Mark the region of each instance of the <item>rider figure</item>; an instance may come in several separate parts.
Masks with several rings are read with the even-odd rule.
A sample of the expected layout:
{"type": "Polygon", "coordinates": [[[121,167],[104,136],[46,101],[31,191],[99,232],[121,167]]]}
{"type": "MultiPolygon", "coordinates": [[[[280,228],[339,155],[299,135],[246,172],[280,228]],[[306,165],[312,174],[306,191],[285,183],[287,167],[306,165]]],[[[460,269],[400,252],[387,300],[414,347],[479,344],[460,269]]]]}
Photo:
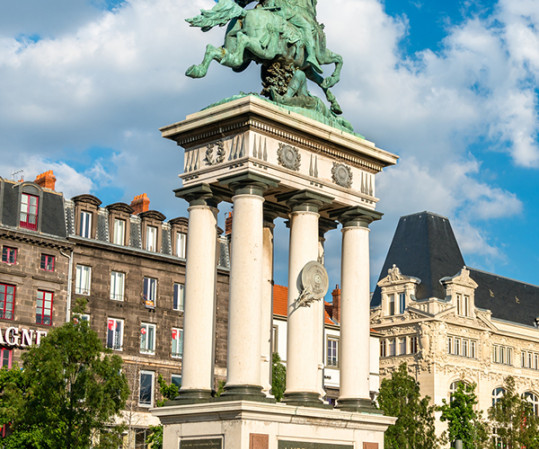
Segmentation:
{"type": "Polygon", "coordinates": [[[313,33],[316,29],[316,6],[317,0],[268,0],[264,2],[264,6],[269,7],[275,7],[276,13],[299,29],[304,39],[304,43],[307,56],[306,60],[317,72],[323,72],[319,64],[316,55],[316,46],[313,33]]]}

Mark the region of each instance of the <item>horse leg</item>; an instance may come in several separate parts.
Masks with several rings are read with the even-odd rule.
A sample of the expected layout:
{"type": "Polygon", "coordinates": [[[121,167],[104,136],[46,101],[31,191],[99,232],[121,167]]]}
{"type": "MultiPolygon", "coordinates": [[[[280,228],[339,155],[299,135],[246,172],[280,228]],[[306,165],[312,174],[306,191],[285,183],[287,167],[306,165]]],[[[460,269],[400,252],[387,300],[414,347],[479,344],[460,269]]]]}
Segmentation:
{"type": "Polygon", "coordinates": [[[321,87],[329,89],[335,85],[340,79],[340,74],[342,69],[343,61],[341,56],[330,51],[326,49],[318,55],[319,61],[323,64],[335,64],[335,68],[332,74],[328,77],[322,82],[321,87]]]}
{"type": "Polygon", "coordinates": [[[338,115],[342,114],[342,109],[333,93],[326,87],[324,87],[324,82],[325,80],[322,76],[312,69],[308,69],[306,73],[308,79],[312,81],[320,87],[324,93],[328,102],[330,103],[331,107],[330,106],[331,111],[338,115]]]}
{"type": "Polygon", "coordinates": [[[208,44],[206,48],[206,52],[203,60],[201,64],[197,65],[193,65],[186,70],[186,75],[192,78],[200,78],[204,77],[207,73],[210,64],[212,60],[217,60],[215,61],[221,62],[226,52],[225,48],[222,47],[218,48],[215,47],[210,44],[208,44]]]}

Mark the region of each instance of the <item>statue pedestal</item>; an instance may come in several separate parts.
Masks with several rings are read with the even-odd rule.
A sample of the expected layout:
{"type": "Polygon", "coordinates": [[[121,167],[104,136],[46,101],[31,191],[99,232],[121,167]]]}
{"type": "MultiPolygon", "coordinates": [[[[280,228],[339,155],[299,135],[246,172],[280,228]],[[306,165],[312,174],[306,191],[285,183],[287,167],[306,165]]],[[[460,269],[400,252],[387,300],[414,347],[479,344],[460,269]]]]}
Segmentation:
{"type": "Polygon", "coordinates": [[[171,406],[153,409],[153,414],[159,417],[164,426],[164,442],[163,449],[357,449],[382,449],[384,433],[388,426],[394,423],[396,419],[376,414],[347,412],[331,409],[289,406],[284,404],[277,404],[242,401],[230,401],[188,405],[171,406]]]}

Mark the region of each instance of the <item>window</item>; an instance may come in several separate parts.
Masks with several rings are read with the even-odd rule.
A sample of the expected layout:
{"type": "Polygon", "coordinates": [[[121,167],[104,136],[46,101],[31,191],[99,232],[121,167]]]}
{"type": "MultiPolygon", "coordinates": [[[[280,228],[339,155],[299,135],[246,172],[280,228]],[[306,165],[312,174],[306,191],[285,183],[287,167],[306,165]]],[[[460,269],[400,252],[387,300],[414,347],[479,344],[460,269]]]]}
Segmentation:
{"type": "Polygon", "coordinates": [[[74,314],[73,318],[73,322],[76,324],[81,323],[79,322],[86,321],[88,324],[90,321],[90,315],[88,314],[74,314]]]}
{"type": "Polygon", "coordinates": [[[461,316],[470,316],[470,299],[468,295],[465,295],[457,294],[457,314],[461,316]]]}
{"type": "Polygon", "coordinates": [[[92,214],[89,212],[85,211],[81,211],[80,214],[80,229],[79,227],[81,237],[90,238],[91,236],[92,214]]]}
{"type": "Polygon", "coordinates": [[[272,339],[271,343],[272,347],[272,354],[274,353],[278,353],[278,326],[274,326],[276,325],[272,326],[272,339]]]}
{"type": "Polygon", "coordinates": [[[147,226],[146,229],[146,250],[151,251],[157,251],[157,228],[153,226],[147,226]]]}
{"type": "Polygon", "coordinates": [[[141,370],[139,380],[139,405],[145,407],[151,407],[153,403],[154,372],[141,370]]]}
{"type": "Polygon", "coordinates": [[[174,287],[173,308],[174,310],[183,311],[184,309],[185,287],[185,285],[183,284],[178,283],[174,283],[174,287]]]}
{"type": "Polygon", "coordinates": [[[329,367],[338,367],[338,343],[339,343],[338,339],[334,338],[328,338],[327,341],[327,358],[326,365],[329,367]]]}
{"type": "Polygon", "coordinates": [[[468,357],[468,341],[467,339],[463,339],[462,342],[462,351],[461,355],[465,357],[468,357]]]}
{"type": "Polygon", "coordinates": [[[22,193],[21,198],[20,223],[20,227],[32,230],[37,230],[38,216],[38,204],[39,200],[37,196],[24,193],[22,193]]]}
{"type": "Polygon", "coordinates": [[[447,349],[448,354],[453,354],[453,337],[449,336],[448,338],[448,342],[447,349]]]}
{"type": "Polygon", "coordinates": [[[467,386],[466,382],[459,380],[451,383],[449,388],[450,398],[451,403],[453,399],[453,395],[457,390],[459,385],[467,386]]]}
{"type": "Polygon", "coordinates": [[[526,392],[523,394],[523,398],[528,402],[532,404],[533,411],[536,416],[539,416],[539,400],[538,396],[531,392],[526,392]]]}
{"type": "Polygon", "coordinates": [[[401,337],[403,338],[399,338],[399,347],[398,351],[399,355],[405,355],[406,353],[406,337],[401,337]]]}
{"type": "Polygon", "coordinates": [[[454,354],[456,355],[460,355],[461,353],[461,339],[459,338],[455,338],[454,341],[454,354]]]}
{"type": "Polygon", "coordinates": [[[182,379],[181,375],[177,375],[173,374],[171,376],[171,383],[172,385],[176,385],[178,388],[179,390],[181,387],[181,379],[182,379]]]}
{"type": "Polygon", "coordinates": [[[537,370],[539,369],[539,353],[534,352],[530,351],[522,351],[521,354],[521,365],[523,368],[527,368],[537,370]]]}
{"type": "Polygon", "coordinates": [[[148,438],[150,433],[150,429],[135,429],[135,444],[134,449],[148,449],[149,447],[147,443],[146,444],[146,439],[148,438]]]}
{"type": "Polygon", "coordinates": [[[176,328],[172,328],[171,343],[172,341],[172,349],[171,353],[172,357],[181,358],[183,354],[183,329],[176,328]]]}
{"type": "Polygon", "coordinates": [[[145,277],[143,287],[143,296],[144,302],[146,307],[151,308],[155,308],[156,297],[157,279],[145,277]]]}
{"type": "Polygon", "coordinates": [[[5,263],[12,264],[16,263],[17,251],[17,249],[12,247],[4,246],[2,249],[2,254],[1,261],[5,263]]]}
{"type": "Polygon", "coordinates": [[[476,358],[476,342],[473,340],[471,340],[470,343],[470,353],[469,357],[472,358],[476,358]]]}
{"type": "Polygon", "coordinates": [[[12,285],[0,283],[0,318],[9,320],[13,320],[14,316],[14,312],[15,296],[16,286],[12,285]]]}
{"type": "Polygon", "coordinates": [[[410,353],[412,354],[416,354],[418,351],[418,338],[417,336],[414,336],[410,337],[410,353]]]}
{"type": "Polygon", "coordinates": [[[153,354],[155,351],[155,343],[156,327],[154,324],[142,323],[141,325],[140,348],[140,352],[143,353],[153,354]]]}
{"type": "Polygon", "coordinates": [[[36,324],[52,325],[52,318],[53,296],[53,292],[38,290],[37,294],[36,307],[36,324]]]}
{"type": "Polygon", "coordinates": [[[12,349],[4,348],[0,348],[0,367],[2,368],[6,368],[11,369],[12,365],[12,349]]]}
{"type": "Polygon", "coordinates": [[[54,271],[55,263],[55,257],[51,255],[42,254],[41,257],[40,268],[45,271],[54,271]]]}
{"type": "Polygon", "coordinates": [[[512,358],[513,348],[508,346],[500,345],[492,345],[492,359],[493,363],[496,363],[508,365],[512,365],[512,358]]]}
{"type": "Polygon", "coordinates": [[[113,232],[113,242],[114,244],[123,245],[125,244],[125,221],[120,219],[114,219],[113,232]]]}
{"type": "Polygon", "coordinates": [[[476,358],[476,352],[477,342],[474,340],[458,337],[452,336],[448,336],[447,345],[447,353],[450,354],[470,358],[476,358]]]}
{"type": "Polygon", "coordinates": [[[111,300],[122,301],[124,300],[125,273],[113,271],[111,271],[111,279],[110,298],[111,300]]]}
{"type": "Polygon", "coordinates": [[[389,356],[395,356],[396,354],[396,345],[395,338],[391,338],[390,340],[389,338],[389,356]]]}
{"type": "Polygon", "coordinates": [[[82,265],[76,265],[76,278],[75,293],[78,294],[89,295],[90,291],[91,267],[82,265]]]}
{"type": "Polygon", "coordinates": [[[123,336],[123,320],[113,318],[109,318],[107,324],[107,347],[116,350],[122,350],[123,336]]]}
{"type": "Polygon", "coordinates": [[[185,259],[186,257],[186,239],[187,237],[185,233],[179,232],[176,235],[176,255],[181,258],[185,259]]]}
{"type": "Polygon", "coordinates": [[[495,388],[492,392],[492,406],[493,406],[502,398],[505,393],[505,391],[503,388],[499,387],[497,388],[495,388]]]}
{"type": "Polygon", "coordinates": [[[380,339],[380,357],[386,357],[386,343],[384,339],[380,339]]]}
{"type": "Polygon", "coordinates": [[[405,310],[405,295],[404,293],[400,293],[399,296],[399,314],[403,314],[405,310]]]}
{"type": "Polygon", "coordinates": [[[388,315],[390,316],[395,315],[395,295],[391,294],[393,295],[389,295],[389,308],[388,315]]]}

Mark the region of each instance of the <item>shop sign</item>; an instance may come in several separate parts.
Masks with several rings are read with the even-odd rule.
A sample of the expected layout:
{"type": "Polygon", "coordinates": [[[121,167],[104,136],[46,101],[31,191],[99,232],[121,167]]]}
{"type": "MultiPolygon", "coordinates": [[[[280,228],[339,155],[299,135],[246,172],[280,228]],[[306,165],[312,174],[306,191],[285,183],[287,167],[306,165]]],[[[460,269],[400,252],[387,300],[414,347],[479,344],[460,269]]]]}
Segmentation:
{"type": "Polygon", "coordinates": [[[47,331],[30,329],[26,328],[9,327],[6,329],[0,329],[0,346],[9,347],[27,347],[33,345],[39,345],[42,338],[47,335],[47,331]]]}

